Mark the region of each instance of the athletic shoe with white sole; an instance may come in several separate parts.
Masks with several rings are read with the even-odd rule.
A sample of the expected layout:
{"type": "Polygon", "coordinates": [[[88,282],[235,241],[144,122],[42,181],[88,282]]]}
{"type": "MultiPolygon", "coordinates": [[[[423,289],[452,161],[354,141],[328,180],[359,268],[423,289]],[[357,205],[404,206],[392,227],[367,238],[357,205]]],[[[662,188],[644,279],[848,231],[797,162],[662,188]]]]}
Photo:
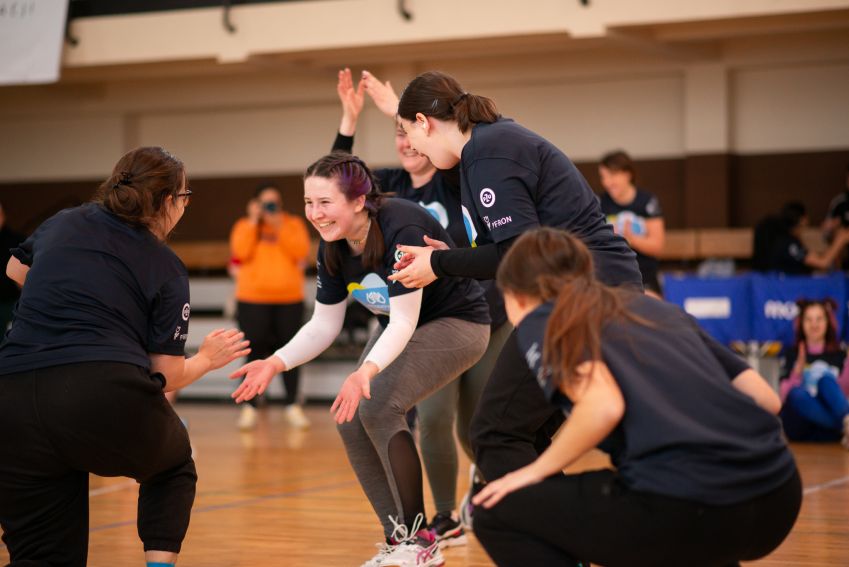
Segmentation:
{"type": "Polygon", "coordinates": [[[451,513],[439,513],[434,516],[427,529],[433,533],[441,549],[457,546],[466,545],[467,539],[463,527],[459,521],[453,517],[451,513]]]}
{"type": "Polygon", "coordinates": [[[419,514],[412,525],[412,529],[408,529],[406,525],[398,523],[394,518],[390,517],[395,527],[391,541],[398,542],[391,549],[378,563],[378,567],[441,567],[444,563],[444,559],[441,554],[439,544],[433,534],[422,526],[424,519],[423,515],[419,514]]]}

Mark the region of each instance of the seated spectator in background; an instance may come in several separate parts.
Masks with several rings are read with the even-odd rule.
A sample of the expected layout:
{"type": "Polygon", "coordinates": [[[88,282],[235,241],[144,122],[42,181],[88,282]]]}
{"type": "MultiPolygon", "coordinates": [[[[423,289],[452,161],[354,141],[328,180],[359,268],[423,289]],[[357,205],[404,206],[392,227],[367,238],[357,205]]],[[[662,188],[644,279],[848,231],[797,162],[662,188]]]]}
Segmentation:
{"type": "MultiPolygon", "coordinates": [[[[17,284],[3,274],[2,278],[0,278],[0,343],[12,318],[12,312],[15,305],[20,294],[20,290],[17,284]]],[[[25,238],[25,237],[9,228],[6,222],[5,211],[0,203],[0,265],[5,266],[8,262],[11,256],[10,249],[18,246],[25,238]]]]}
{"type": "Polygon", "coordinates": [[[829,300],[799,301],[800,311],[794,323],[796,330],[796,348],[788,357],[785,367],[791,371],[782,379],[780,390],[783,406],[780,413],[788,439],[802,441],[835,441],[842,438],[843,446],[849,448],[849,367],[845,350],[838,343],[838,331],[835,314],[836,308],[835,301],[829,300]]]}
{"type": "MultiPolygon", "coordinates": [[[[828,212],[823,223],[823,230],[826,241],[831,242],[835,232],[840,228],[849,228],[849,164],[847,164],[846,171],[846,186],[844,191],[836,196],[830,203],[828,212]]],[[[849,270],[849,256],[844,256],[842,266],[842,270],[849,270]]]]}
{"type": "Polygon", "coordinates": [[[784,204],[779,215],[768,217],[760,222],[755,229],[754,240],[754,254],[752,262],[753,268],[758,271],[775,271],[793,275],[805,275],[817,270],[829,270],[833,268],[835,260],[849,242],[849,229],[838,229],[834,234],[834,238],[828,250],[823,253],[809,251],[800,240],[801,230],[808,225],[806,207],[800,202],[794,201],[784,204]]]}
{"type": "Polygon", "coordinates": [[[635,185],[635,171],[633,162],[628,154],[623,151],[615,151],[602,156],[599,167],[599,173],[605,192],[600,198],[601,208],[616,233],[624,237],[637,255],[637,260],[642,276],[645,289],[660,297],[662,292],[658,277],[658,262],[656,256],[662,252],[665,242],[665,225],[658,199],[652,193],[639,189],[635,185]]]}

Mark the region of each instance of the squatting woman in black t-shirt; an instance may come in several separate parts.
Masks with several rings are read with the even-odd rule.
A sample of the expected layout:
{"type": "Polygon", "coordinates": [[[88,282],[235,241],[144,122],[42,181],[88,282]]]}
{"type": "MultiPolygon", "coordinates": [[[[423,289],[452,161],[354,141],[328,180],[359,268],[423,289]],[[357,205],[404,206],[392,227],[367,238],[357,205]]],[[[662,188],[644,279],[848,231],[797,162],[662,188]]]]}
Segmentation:
{"type": "Polygon", "coordinates": [[[801,482],[776,415],[780,405],[777,394],[745,362],[704,333],[693,319],[674,306],[639,293],[603,286],[592,275],[592,258],[580,240],[558,230],[546,228],[524,234],[515,244],[499,266],[498,279],[524,355],[548,401],[569,416],[553,444],[536,461],[485,486],[476,497],[475,534],[499,566],[598,564],[613,567],[660,565],[722,566],[763,557],[780,544],[792,528],[801,504],[801,482]],[[562,471],[595,446],[610,455],[614,469],[563,475],[562,471]]]}
{"type": "MultiPolygon", "coordinates": [[[[462,211],[471,224],[476,248],[437,251],[424,247],[402,247],[412,261],[392,278],[408,286],[419,286],[442,276],[465,276],[492,279],[502,256],[521,233],[543,225],[565,229],[582,239],[593,255],[599,280],[611,285],[628,285],[643,288],[634,253],[607,222],[590,187],[567,156],[547,140],[511,120],[500,117],[491,99],[465,92],[453,77],[430,71],[415,78],[403,92],[399,104],[399,119],[414,149],[428,156],[437,168],[448,169],[460,163],[462,211]]],[[[489,481],[533,461],[563,419],[546,404],[522,360],[513,336],[506,343],[480,401],[471,432],[477,465],[489,481]]]]}
{"type": "Polygon", "coordinates": [[[342,327],[349,295],[377,316],[383,329],[368,342],[357,369],[346,378],[331,408],[351,464],[384,529],[386,542],[366,565],[442,565],[438,544],[425,525],[421,465],[405,416],[408,410],[459,376],[481,358],[489,338],[489,315],[482,288],[472,279],[456,278],[438,280],[421,289],[411,289],[390,281],[400,254],[396,247],[402,242],[420,242],[426,237],[452,242],[444,228],[421,206],[402,199],[383,198],[367,165],[352,155],[340,152],[326,156],[307,168],[304,184],[305,215],[321,237],[315,310],[312,317],[289,342],[267,359],[250,362],[232,375],[247,377],[233,395],[238,403],[263,392],[275,374],[310,361],[330,346],[342,327]]]}
{"type": "Polygon", "coordinates": [[[195,357],[184,358],[190,313],[188,278],[184,265],[164,242],[184,213],[190,196],[183,164],[160,147],[144,147],[123,155],[90,204],[62,211],[44,222],[33,235],[13,250],[6,273],[23,288],[11,328],[0,348],[0,428],[5,439],[0,444],[0,523],[12,563],[85,565],[88,539],[88,474],[134,477],[140,484],[138,528],[148,562],[174,564],[187,529],[197,479],[187,432],[162,393],[186,386],[206,373],[250,352],[241,332],[217,330],[207,336],[195,357]]]}

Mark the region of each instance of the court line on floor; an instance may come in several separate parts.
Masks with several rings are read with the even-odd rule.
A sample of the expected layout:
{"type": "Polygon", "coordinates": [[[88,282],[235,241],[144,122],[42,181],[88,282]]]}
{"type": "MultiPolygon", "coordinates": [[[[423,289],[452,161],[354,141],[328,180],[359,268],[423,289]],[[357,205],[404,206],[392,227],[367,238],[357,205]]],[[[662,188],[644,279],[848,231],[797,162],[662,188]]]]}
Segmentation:
{"type": "MultiPolygon", "coordinates": [[[[349,480],[310,488],[300,489],[239,500],[233,502],[221,504],[203,506],[192,510],[192,515],[209,512],[246,506],[271,500],[288,498],[301,495],[346,487],[357,484],[357,480],[349,480]]],[[[136,524],[136,519],[95,526],[88,531],[92,533],[120,527],[132,526],[136,524]]]]}
{"type": "Polygon", "coordinates": [[[833,480],[808,487],[804,489],[803,494],[807,495],[815,493],[835,487],[843,485],[849,483],[849,475],[844,476],[833,480]]]}
{"type": "Polygon", "coordinates": [[[130,480],[125,482],[114,484],[89,490],[89,497],[97,496],[125,490],[138,484],[135,480],[130,480]]]}

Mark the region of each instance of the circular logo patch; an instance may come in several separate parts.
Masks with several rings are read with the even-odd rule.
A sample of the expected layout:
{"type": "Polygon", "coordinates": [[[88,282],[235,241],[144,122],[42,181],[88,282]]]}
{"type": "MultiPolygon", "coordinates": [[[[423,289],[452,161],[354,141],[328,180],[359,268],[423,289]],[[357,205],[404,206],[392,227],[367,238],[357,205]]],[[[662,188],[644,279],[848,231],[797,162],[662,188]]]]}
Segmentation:
{"type": "Polygon", "coordinates": [[[483,206],[488,208],[495,204],[495,194],[493,190],[489,188],[484,188],[480,194],[480,201],[483,206]]]}
{"type": "Polygon", "coordinates": [[[189,320],[190,312],[190,307],[189,303],[187,303],[183,306],[182,311],[182,318],[185,322],[189,320]]]}

